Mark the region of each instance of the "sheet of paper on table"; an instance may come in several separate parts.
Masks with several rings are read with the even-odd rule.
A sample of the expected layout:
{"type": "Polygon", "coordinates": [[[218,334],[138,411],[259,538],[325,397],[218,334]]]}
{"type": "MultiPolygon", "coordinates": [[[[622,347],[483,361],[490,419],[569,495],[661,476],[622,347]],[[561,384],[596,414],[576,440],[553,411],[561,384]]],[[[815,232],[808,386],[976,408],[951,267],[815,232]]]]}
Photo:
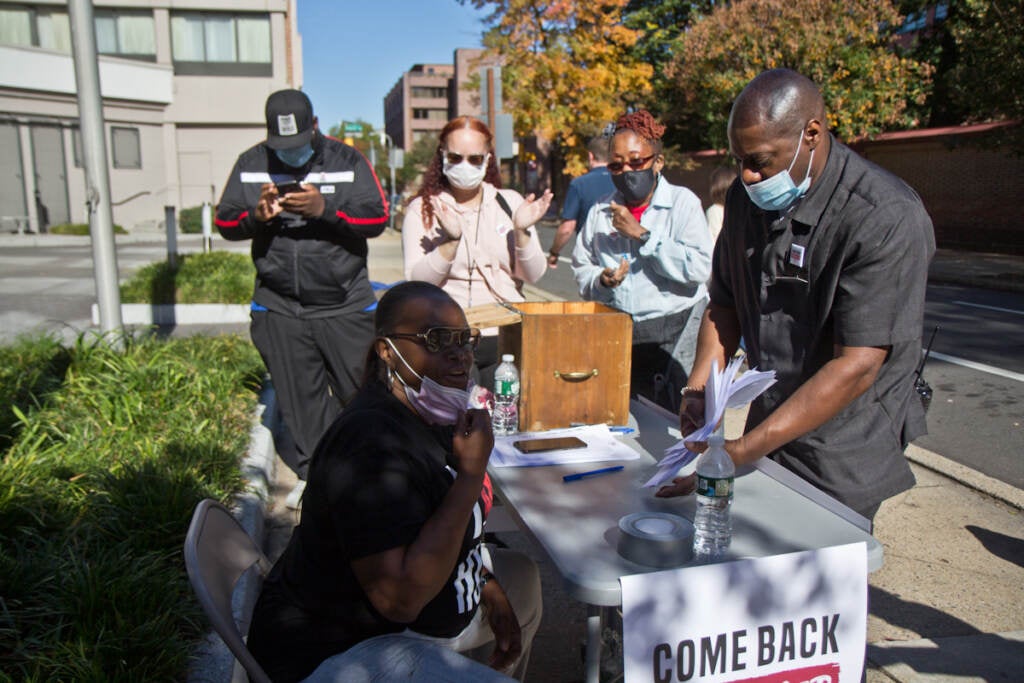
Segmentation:
{"type": "Polygon", "coordinates": [[[593,462],[634,460],[640,457],[639,453],[628,445],[621,442],[617,436],[608,429],[607,425],[601,424],[532,432],[523,432],[507,436],[497,436],[490,460],[495,467],[525,467],[593,462]],[[587,444],[586,448],[567,449],[527,454],[521,452],[512,444],[516,441],[537,438],[561,437],[562,436],[575,436],[587,444]]]}

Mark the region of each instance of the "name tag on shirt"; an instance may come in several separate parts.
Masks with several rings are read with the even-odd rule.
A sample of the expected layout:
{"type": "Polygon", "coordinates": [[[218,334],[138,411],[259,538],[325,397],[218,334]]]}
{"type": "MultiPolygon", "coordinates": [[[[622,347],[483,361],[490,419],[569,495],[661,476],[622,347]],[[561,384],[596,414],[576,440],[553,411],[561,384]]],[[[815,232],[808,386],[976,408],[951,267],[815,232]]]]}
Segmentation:
{"type": "Polygon", "coordinates": [[[792,265],[798,268],[804,268],[805,247],[798,244],[793,244],[790,246],[788,262],[792,265]]]}
{"type": "Polygon", "coordinates": [[[323,185],[319,187],[320,194],[331,194],[335,193],[335,185],[323,185]]]}

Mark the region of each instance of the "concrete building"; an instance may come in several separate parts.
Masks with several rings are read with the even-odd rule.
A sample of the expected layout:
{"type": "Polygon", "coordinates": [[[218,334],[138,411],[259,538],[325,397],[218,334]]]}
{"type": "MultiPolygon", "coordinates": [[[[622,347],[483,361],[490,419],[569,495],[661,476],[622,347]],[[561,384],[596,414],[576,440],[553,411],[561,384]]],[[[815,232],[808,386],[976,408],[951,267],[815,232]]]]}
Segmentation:
{"type": "Polygon", "coordinates": [[[417,141],[427,135],[437,135],[450,118],[466,115],[482,118],[480,90],[468,87],[482,64],[490,64],[494,61],[481,61],[484,50],[477,48],[460,48],[454,51],[452,64],[417,64],[402,75],[384,99],[385,129],[397,146],[409,152],[417,141]]]}
{"type": "MultiPolygon", "coordinates": [[[[165,206],[183,208],[216,201],[239,152],[265,138],[264,106],[267,95],[278,89],[302,86],[301,40],[297,31],[295,0],[93,0],[114,221],[130,231],[161,228],[165,206]]],[[[85,177],[81,164],[79,123],[67,1],[49,0],[18,2],[0,0],[0,146],[5,152],[0,159],[0,230],[33,230],[65,222],[87,222],[85,177]]]]}
{"type": "Polygon", "coordinates": [[[454,70],[452,64],[417,64],[403,74],[384,99],[384,113],[385,129],[395,145],[409,152],[419,139],[429,135],[437,135],[449,118],[449,104],[454,70]]]}

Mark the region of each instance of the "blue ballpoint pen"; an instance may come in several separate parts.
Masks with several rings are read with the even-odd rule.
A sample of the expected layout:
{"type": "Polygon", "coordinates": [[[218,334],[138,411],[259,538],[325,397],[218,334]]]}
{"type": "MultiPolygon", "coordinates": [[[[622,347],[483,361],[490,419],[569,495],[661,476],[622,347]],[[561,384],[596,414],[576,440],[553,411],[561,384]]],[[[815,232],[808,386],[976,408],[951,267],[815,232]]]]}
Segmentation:
{"type": "Polygon", "coordinates": [[[603,474],[616,472],[621,470],[625,467],[619,464],[618,466],[614,466],[588,471],[565,475],[563,477],[563,481],[566,482],[578,481],[584,478],[603,474]]]}
{"type": "MultiPolygon", "coordinates": [[[[608,427],[608,430],[613,433],[626,434],[632,433],[636,430],[631,427],[623,425],[614,425],[608,427]]],[[[571,422],[569,427],[574,427],[587,426],[587,423],[577,422],[571,422]]]]}

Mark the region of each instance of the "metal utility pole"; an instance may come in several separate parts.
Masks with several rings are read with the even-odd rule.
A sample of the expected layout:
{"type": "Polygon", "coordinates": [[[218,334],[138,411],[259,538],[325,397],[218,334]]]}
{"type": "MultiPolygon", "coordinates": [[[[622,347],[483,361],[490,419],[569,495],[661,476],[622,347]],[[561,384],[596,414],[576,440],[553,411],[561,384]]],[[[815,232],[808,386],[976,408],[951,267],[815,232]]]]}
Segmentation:
{"type": "Polygon", "coordinates": [[[111,207],[111,197],[98,64],[95,38],[92,0],[70,0],[68,5],[78,101],[90,230],[93,253],[97,300],[101,331],[105,333],[122,329],[121,307],[118,285],[118,274],[111,207]]]}
{"type": "Polygon", "coordinates": [[[396,165],[402,165],[402,161],[396,151],[391,136],[384,131],[379,132],[381,144],[386,144],[390,174],[389,220],[389,225],[390,229],[394,230],[394,221],[395,209],[393,205],[397,194],[396,189],[395,169],[396,165]]]}

